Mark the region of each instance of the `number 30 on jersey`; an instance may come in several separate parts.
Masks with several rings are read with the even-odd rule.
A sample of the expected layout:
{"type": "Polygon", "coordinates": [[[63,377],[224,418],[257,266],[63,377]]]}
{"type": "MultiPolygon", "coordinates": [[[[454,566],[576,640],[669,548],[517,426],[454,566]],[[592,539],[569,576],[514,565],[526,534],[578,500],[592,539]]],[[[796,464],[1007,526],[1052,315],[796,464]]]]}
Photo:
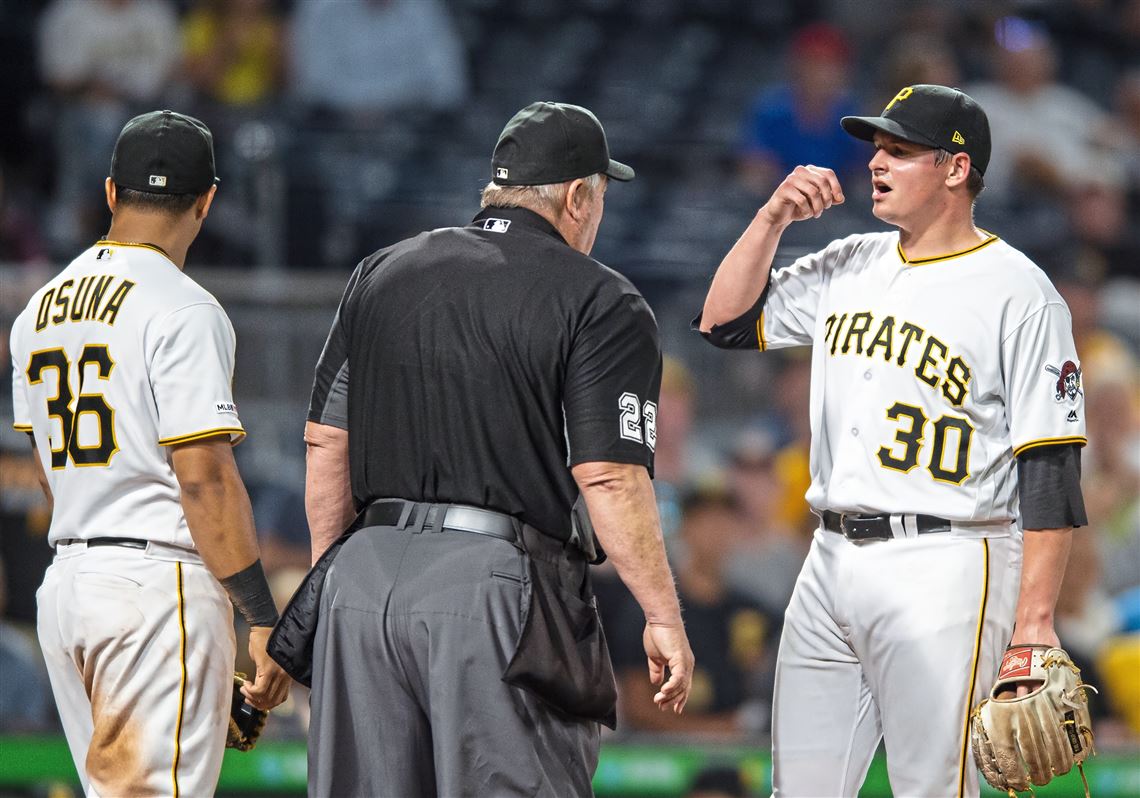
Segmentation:
{"type": "Polygon", "coordinates": [[[643,404],[638,396],[629,392],[625,392],[619,398],[618,404],[621,411],[619,429],[622,438],[644,444],[654,451],[656,442],[657,406],[655,402],[646,400],[643,404]]]}

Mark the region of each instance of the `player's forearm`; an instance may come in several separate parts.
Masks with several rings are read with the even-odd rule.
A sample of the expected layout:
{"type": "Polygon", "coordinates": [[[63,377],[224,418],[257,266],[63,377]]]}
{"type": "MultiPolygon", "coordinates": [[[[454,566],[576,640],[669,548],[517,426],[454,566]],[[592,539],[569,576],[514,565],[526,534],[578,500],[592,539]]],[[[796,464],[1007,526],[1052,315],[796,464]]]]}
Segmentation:
{"type": "Polygon", "coordinates": [[[34,465],[37,481],[44,495],[48,508],[49,515],[54,512],[54,499],[51,488],[38,453],[35,442],[34,435],[29,432],[28,437],[32,450],[32,460],[34,465]]]}
{"type": "Polygon", "coordinates": [[[775,252],[786,225],[774,225],[762,209],[756,215],[748,227],[721,262],[714,277],[705,301],[700,329],[708,333],[714,325],[723,324],[741,316],[757,302],[767,284],[775,252]]]}
{"type": "Polygon", "coordinates": [[[348,431],[332,426],[307,422],[305,430],[305,440],[307,445],[305,502],[307,519],[310,531],[313,563],[339,537],[351,521],[355,513],[351,492],[348,440],[348,431]]]}
{"type": "Polygon", "coordinates": [[[1013,643],[1052,643],[1055,636],[1054,627],[1054,613],[1072,542],[1072,528],[1040,530],[1026,530],[1024,534],[1023,563],[1013,643]]]}
{"type": "Polygon", "coordinates": [[[233,459],[229,441],[223,437],[181,445],[173,453],[173,464],[181,489],[181,501],[192,539],[208,570],[220,581],[242,571],[258,560],[259,555],[250,501],[233,459]]]}
{"type": "Polygon", "coordinates": [[[680,608],[671,571],[666,558],[652,483],[645,468],[641,466],[610,463],[585,463],[574,467],[573,473],[583,495],[598,538],[621,578],[641,607],[649,624],[681,625],[680,608]]]}

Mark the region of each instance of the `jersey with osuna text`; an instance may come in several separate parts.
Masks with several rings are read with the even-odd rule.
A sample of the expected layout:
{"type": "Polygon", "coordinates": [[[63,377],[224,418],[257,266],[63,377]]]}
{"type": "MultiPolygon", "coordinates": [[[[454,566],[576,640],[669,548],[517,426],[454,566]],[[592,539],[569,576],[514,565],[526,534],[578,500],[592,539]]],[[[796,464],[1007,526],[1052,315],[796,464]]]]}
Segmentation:
{"type": "Polygon", "coordinates": [[[48,541],[97,537],[129,537],[193,548],[181,503],[180,487],[172,466],[170,446],[224,433],[235,443],[245,436],[231,395],[236,336],[220,304],[155,247],[100,240],[34,294],[12,328],[14,427],[34,434],[37,452],[47,475],[55,503],[48,541]]]}

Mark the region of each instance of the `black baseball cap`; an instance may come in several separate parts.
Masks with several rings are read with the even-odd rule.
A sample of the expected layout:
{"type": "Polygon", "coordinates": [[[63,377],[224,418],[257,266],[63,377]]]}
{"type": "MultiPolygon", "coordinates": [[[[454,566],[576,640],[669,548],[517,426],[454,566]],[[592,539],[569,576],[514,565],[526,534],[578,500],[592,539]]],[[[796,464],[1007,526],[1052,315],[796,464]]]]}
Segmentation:
{"type": "Polygon", "coordinates": [[[207,126],[197,119],[168,110],[144,113],[128,121],[122,130],[115,145],[110,175],[116,186],[140,191],[164,194],[201,194],[217,181],[212,136],[207,126]]]}
{"type": "Polygon", "coordinates": [[[882,131],[911,142],[946,150],[952,153],[965,152],[970,156],[972,165],[984,174],[990,158],[991,148],[990,128],[986,114],[977,102],[960,90],[938,85],[921,84],[907,87],[899,91],[878,117],[845,116],[841,120],[841,125],[850,135],[872,142],[875,131],[882,131]]]}
{"type": "Polygon", "coordinates": [[[593,113],[580,106],[551,102],[535,102],[516,113],[504,128],[496,144],[492,159],[492,181],[498,185],[511,186],[539,185],[559,183],[600,173],[619,181],[633,180],[635,173],[631,167],[610,158],[607,139],[601,124],[593,113]]]}

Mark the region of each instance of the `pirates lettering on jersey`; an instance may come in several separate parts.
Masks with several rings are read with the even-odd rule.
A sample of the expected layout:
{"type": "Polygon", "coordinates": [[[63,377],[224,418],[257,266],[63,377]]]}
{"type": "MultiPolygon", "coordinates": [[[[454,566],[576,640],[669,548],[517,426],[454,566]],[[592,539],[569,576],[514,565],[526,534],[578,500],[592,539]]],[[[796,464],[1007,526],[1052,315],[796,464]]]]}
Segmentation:
{"type": "Polygon", "coordinates": [[[908,321],[898,324],[894,315],[888,315],[876,321],[874,314],[868,310],[852,313],[832,314],[825,319],[824,344],[830,343],[828,350],[830,355],[860,355],[869,358],[879,357],[900,367],[907,367],[913,360],[913,372],[919,380],[942,393],[946,400],[956,407],[962,406],[968,394],[972,371],[962,357],[951,354],[947,344],[921,327],[908,321]],[[924,346],[911,348],[911,343],[922,344],[925,339],[924,346]]]}
{"type": "Polygon", "coordinates": [[[35,331],[39,332],[47,328],[49,324],[56,325],[67,322],[98,321],[113,326],[122,305],[136,283],[113,275],[93,275],[80,278],[78,284],[72,279],[65,280],[59,286],[48,289],[41,297],[36,318],[35,331]]]}

